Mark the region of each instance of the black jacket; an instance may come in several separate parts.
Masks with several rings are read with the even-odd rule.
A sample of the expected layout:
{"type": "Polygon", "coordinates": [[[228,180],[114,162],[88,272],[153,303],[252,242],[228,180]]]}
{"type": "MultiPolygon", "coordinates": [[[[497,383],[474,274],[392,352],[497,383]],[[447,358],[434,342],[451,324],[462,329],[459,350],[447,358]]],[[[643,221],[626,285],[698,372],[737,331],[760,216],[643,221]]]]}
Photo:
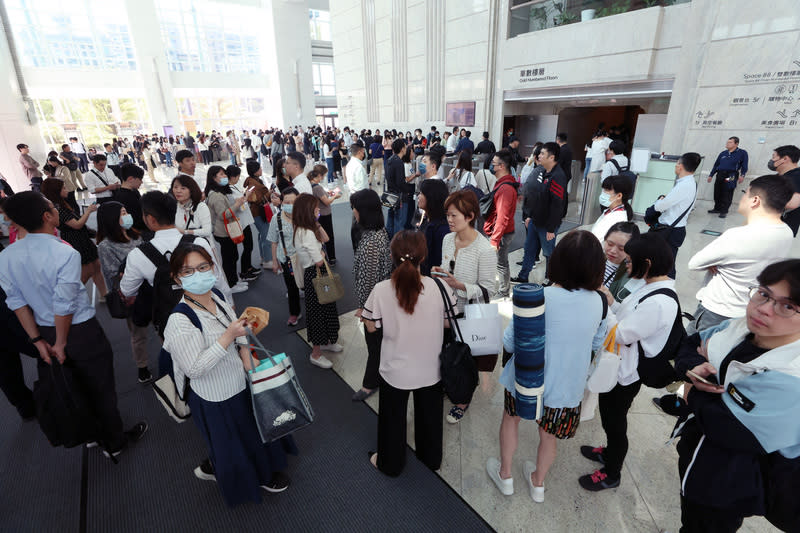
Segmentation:
{"type": "Polygon", "coordinates": [[[540,228],[544,228],[549,232],[554,233],[559,226],[564,215],[567,197],[566,192],[567,179],[562,169],[557,165],[548,173],[543,171],[541,184],[536,178],[529,177],[527,184],[531,179],[535,179],[529,194],[527,187],[525,199],[533,224],[540,228]]]}
{"type": "Polygon", "coordinates": [[[477,146],[474,153],[477,154],[493,154],[496,152],[496,148],[493,142],[487,139],[480,142],[477,146]]]}
{"type": "Polygon", "coordinates": [[[406,192],[405,169],[403,162],[395,153],[388,159],[387,166],[387,175],[385,177],[388,191],[397,194],[402,194],[406,192]]]}
{"type": "Polygon", "coordinates": [[[558,160],[558,164],[563,170],[568,183],[572,177],[571,172],[571,168],[573,156],[572,148],[567,144],[565,144],[560,147],[559,157],[558,160]]]}

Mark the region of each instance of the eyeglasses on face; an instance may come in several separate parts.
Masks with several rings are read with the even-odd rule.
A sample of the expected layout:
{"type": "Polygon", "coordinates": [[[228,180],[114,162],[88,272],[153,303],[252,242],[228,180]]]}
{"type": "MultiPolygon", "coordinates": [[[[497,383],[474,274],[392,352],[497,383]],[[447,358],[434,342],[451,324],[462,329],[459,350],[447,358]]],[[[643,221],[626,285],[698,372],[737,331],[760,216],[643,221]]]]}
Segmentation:
{"type": "Polygon", "coordinates": [[[195,267],[183,267],[179,272],[179,276],[183,278],[188,277],[192,275],[196,272],[204,273],[212,270],[213,266],[210,263],[206,262],[200,264],[195,267]]]}
{"type": "Polygon", "coordinates": [[[798,306],[789,300],[782,298],[776,298],[766,287],[750,287],[749,292],[751,302],[758,306],[762,305],[770,301],[773,301],[773,308],[777,316],[785,318],[792,318],[796,313],[800,313],[798,306]]]}

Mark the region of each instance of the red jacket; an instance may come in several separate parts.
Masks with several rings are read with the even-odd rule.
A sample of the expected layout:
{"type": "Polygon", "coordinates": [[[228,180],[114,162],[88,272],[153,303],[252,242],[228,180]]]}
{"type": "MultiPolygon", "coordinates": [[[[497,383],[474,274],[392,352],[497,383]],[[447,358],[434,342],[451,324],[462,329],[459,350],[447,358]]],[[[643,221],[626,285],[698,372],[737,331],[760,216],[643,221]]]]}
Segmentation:
{"type": "Polygon", "coordinates": [[[490,238],[490,242],[495,248],[499,247],[501,239],[505,234],[514,233],[515,229],[515,214],[518,196],[517,189],[517,182],[510,174],[498,179],[493,190],[496,191],[494,197],[494,208],[487,218],[484,224],[484,232],[490,238]],[[502,186],[506,183],[511,184],[508,186],[502,186]]]}

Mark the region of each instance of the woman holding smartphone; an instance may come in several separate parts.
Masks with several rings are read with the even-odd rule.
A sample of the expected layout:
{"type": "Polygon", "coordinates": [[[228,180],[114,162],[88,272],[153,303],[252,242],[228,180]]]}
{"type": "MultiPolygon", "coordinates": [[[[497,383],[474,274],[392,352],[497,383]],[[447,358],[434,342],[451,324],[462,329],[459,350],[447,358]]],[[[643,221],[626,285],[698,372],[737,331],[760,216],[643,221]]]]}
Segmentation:
{"type": "Polygon", "coordinates": [[[763,515],[781,531],[800,531],[800,515],[797,504],[800,469],[800,315],[800,260],[792,259],[772,264],[764,269],[751,289],[745,317],[728,320],[687,338],[676,358],[675,371],[692,383],[684,388],[684,398],[692,415],[681,429],[677,447],[681,480],[681,531],[689,533],[732,532],[740,528],[746,516],[763,515]]]}
{"type": "MultiPolygon", "coordinates": [[[[441,260],[439,265],[432,268],[431,275],[437,275],[455,291],[457,315],[463,316],[464,306],[471,301],[482,301],[486,304],[495,292],[497,255],[487,238],[474,229],[479,212],[479,207],[476,195],[471,190],[462,190],[451,194],[443,204],[450,233],[445,234],[441,246],[441,260]]],[[[498,355],[474,356],[479,371],[484,378],[494,370],[498,355]]],[[[447,421],[452,424],[457,423],[462,419],[469,404],[452,405],[447,416],[447,421]]],[[[442,185],[440,181],[433,181],[442,185]]]]}

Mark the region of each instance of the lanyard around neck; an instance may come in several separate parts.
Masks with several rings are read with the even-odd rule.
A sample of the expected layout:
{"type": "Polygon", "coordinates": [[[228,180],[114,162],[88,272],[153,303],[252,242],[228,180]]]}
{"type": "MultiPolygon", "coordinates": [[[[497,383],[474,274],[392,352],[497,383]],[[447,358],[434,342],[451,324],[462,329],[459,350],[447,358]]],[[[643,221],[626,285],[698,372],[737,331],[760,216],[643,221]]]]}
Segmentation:
{"type": "MultiPolygon", "coordinates": [[[[222,313],[229,322],[230,323],[226,324],[219,319],[217,315],[209,310],[203,305],[191,297],[184,293],[184,298],[208,313],[212,315],[217,322],[221,324],[224,328],[228,328],[232,322],[232,320],[222,306],[215,302],[217,309],[222,312],[222,313]]],[[[213,302],[213,296],[212,299],[213,302]]]]}

